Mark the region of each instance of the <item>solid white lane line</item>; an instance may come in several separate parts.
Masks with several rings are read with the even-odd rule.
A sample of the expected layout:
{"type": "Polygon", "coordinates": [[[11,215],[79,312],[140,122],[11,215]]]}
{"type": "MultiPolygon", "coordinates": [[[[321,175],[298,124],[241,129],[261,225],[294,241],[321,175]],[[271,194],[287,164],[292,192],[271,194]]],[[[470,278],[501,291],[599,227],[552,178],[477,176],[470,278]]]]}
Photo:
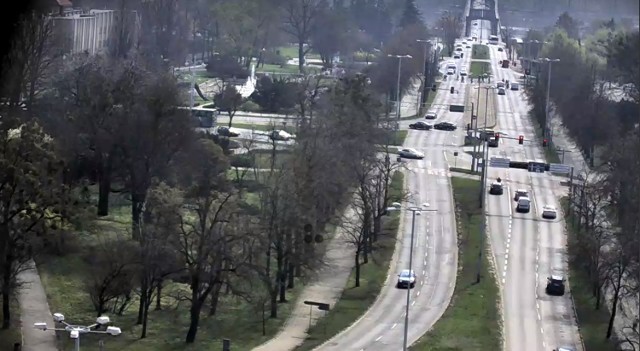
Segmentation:
{"type": "Polygon", "coordinates": [[[391,327],[391,329],[394,329],[397,325],[397,323],[394,323],[391,327]]]}
{"type": "Polygon", "coordinates": [[[380,336],[374,340],[377,342],[382,338],[382,337],[383,336],[380,336]]]}
{"type": "Polygon", "coordinates": [[[420,291],[419,290],[416,294],[416,296],[419,296],[420,295],[420,291]]]}

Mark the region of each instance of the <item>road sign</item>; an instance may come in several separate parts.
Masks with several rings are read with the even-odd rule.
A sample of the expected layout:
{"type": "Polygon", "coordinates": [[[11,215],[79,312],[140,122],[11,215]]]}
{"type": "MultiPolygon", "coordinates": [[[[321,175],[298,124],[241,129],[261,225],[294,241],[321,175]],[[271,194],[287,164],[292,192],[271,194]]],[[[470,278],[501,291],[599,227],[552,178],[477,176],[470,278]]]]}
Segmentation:
{"type": "Polygon", "coordinates": [[[510,159],[508,158],[491,157],[490,160],[489,166],[491,167],[502,168],[509,168],[510,163],[510,159]]]}
{"type": "Polygon", "coordinates": [[[549,171],[553,173],[562,174],[569,174],[571,171],[571,166],[563,164],[559,164],[551,163],[549,165],[549,171]]]}

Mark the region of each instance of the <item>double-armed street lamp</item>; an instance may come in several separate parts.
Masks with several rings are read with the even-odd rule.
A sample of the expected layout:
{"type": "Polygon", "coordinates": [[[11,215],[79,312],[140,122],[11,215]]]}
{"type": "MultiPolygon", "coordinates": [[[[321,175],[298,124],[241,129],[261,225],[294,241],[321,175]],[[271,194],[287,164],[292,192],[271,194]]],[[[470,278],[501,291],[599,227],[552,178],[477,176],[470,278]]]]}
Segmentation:
{"type": "Polygon", "coordinates": [[[114,336],[117,336],[121,334],[121,330],[119,327],[111,326],[107,326],[106,330],[103,331],[95,329],[110,323],[110,320],[108,316],[101,316],[96,319],[96,323],[88,326],[74,325],[67,323],[63,314],[59,313],[54,313],[53,316],[54,322],[62,324],[64,328],[58,328],[54,327],[50,329],[46,322],[40,322],[34,323],[34,328],[45,331],[49,330],[58,331],[65,331],[69,333],[70,338],[75,340],[75,351],[80,351],[80,335],[89,333],[94,334],[106,334],[114,336]]]}
{"type": "MultiPolygon", "coordinates": [[[[429,204],[425,203],[420,206],[402,207],[402,204],[398,202],[394,202],[391,207],[386,208],[387,212],[406,210],[412,212],[412,222],[409,253],[409,264],[408,268],[411,274],[412,270],[413,250],[414,242],[415,228],[416,216],[420,216],[422,212],[435,212],[438,210],[428,210],[429,204]]],[[[409,310],[411,286],[409,285],[407,289],[405,311],[404,331],[403,346],[403,351],[407,351],[408,343],[409,310]]]]}

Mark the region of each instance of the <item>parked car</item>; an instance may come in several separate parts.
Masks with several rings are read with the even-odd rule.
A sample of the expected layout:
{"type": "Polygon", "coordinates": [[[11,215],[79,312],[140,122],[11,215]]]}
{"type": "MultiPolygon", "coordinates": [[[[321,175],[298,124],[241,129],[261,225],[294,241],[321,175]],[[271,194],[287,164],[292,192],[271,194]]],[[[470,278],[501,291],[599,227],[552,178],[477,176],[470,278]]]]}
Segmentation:
{"type": "Polygon", "coordinates": [[[410,159],[422,159],[424,158],[424,154],[412,148],[402,148],[398,153],[400,157],[410,159]]]}
{"type": "Polygon", "coordinates": [[[544,207],[543,205],[542,218],[547,219],[556,219],[557,217],[557,209],[553,206],[549,205],[545,205],[544,207]]]}
{"type": "Polygon", "coordinates": [[[547,278],[547,283],[545,291],[549,295],[553,295],[560,296],[564,295],[565,291],[565,280],[563,276],[559,275],[552,275],[547,278]]]}
{"type": "Polygon", "coordinates": [[[418,121],[418,122],[410,124],[409,127],[410,129],[423,130],[431,130],[433,126],[432,125],[422,121],[418,121]]]}
{"type": "Polygon", "coordinates": [[[449,122],[441,122],[434,125],[433,128],[437,130],[454,131],[457,129],[457,126],[449,122]]]}
{"type": "Polygon", "coordinates": [[[286,141],[290,140],[293,136],[290,134],[282,130],[272,130],[269,135],[270,139],[280,141],[286,141]]]}
{"type": "Polygon", "coordinates": [[[218,135],[228,137],[236,137],[240,135],[240,132],[234,128],[224,127],[220,126],[222,127],[218,127],[217,132],[218,135]]]}
{"type": "Polygon", "coordinates": [[[437,113],[433,112],[429,112],[425,115],[425,119],[429,120],[433,120],[437,118],[437,113]]]}
{"type": "Polygon", "coordinates": [[[399,288],[408,288],[410,289],[415,287],[416,279],[415,271],[406,269],[402,270],[400,274],[398,274],[398,280],[396,286],[399,288]]]}

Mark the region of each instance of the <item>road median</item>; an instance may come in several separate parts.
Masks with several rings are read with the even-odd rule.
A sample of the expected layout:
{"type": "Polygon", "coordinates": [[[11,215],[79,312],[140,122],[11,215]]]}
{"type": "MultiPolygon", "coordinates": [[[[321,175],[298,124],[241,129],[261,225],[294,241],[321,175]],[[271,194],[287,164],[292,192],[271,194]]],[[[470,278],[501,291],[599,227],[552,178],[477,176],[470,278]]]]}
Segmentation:
{"type": "Polygon", "coordinates": [[[480,180],[453,177],[451,181],[456,209],[456,218],[458,230],[459,256],[458,274],[454,293],[450,304],[444,314],[436,323],[431,330],[416,342],[410,349],[414,351],[463,350],[473,351],[480,350],[498,350],[502,349],[499,303],[499,291],[489,258],[491,254],[488,248],[482,239],[482,225],[485,220],[484,214],[478,204],[477,192],[480,186],[480,180]],[[482,254],[482,263],[479,283],[477,279],[477,264],[480,251],[482,254]]]}

